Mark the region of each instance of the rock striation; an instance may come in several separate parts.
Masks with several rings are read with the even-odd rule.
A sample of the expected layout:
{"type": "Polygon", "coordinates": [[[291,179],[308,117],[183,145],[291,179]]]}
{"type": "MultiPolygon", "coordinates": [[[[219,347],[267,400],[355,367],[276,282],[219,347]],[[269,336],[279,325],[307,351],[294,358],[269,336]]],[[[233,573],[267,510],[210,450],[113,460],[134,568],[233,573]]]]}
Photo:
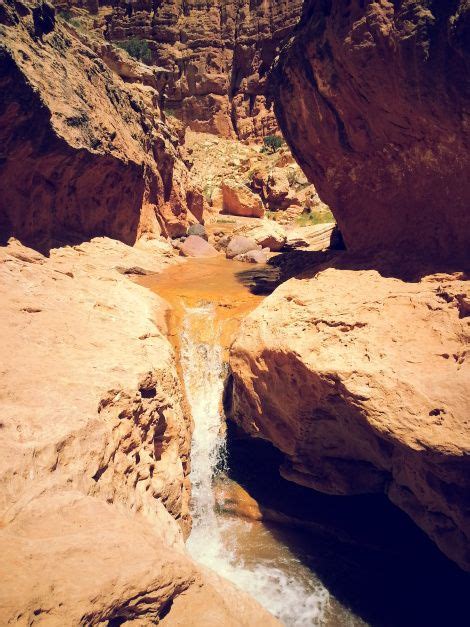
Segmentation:
{"type": "Polygon", "coordinates": [[[137,38],[147,41],[153,62],[169,71],[165,93],[167,110],[187,123],[194,130],[213,133],[226,137],[252,140],[275,132],[278,127],[271,107],[266,100],[266,79],[269,68],[281,43],[292,30],[300,15],[302,0],[266,0],[253,2],[246,0],[188,0],[164,0],[157,3],[146,0],[135,3],[120,0],[114,2],[111,13],[107,17],[106,37],[113,41],[137,38]]]}
{"type": "Polygon", "coordinates": [[[470,25],[468,3],[415,0],[404,2],[397,0],[357,2],[307,0],[304,5],[301,23],[278,59],[272,80],[276,113],[283,133],[297,160],[324,200],[332,209],[348,249],[355,251],[393,249],[404,252],[417,251],[435,257],[466,257],[470,240],[470,184],[468,173],[470,166],[470,137],[468,129],[470,25]]]}
{"type": "MultiPolygon", "coordinates": [[[[180,157],[177,139],[161,119],[159,111],[159,93],[144,76],[142,84],[125,83],[76,31],[56,16],[50,4],[2,0],[0,14],[0,141],[2,148],[0,163],[0,230],[4,244],[10,236],[18,237],[25,243],[46,248],[58,241],[82,239],[104,234],[132,245],[143,234],[183,234],[189,223],[197,221],[188,210],[201,205],[202,198],[188,181],[188,172],[180,157]]],[[[119,65],[117,57],[104,47],[103,56],[111,66],[119,65]]]]}
{"type": "Polygon", "coordinates": [[[233,376],[232,417],[248,433],[270,440],[286,456],[280,474],[294,482],[331,494],[384,493],[435,541],[441,550],[463,568],[470,571],[470,425],[468,421],[468,399],[470,395],[468,344],[470,339],[468,282],[462,273],[447,274],[423,273],[422,278],[409,282],[369,268],[359,259],[344,258],[325,267],[305,272],[281,285],[244,321],[231,350],[230,363],[233,376]]]}

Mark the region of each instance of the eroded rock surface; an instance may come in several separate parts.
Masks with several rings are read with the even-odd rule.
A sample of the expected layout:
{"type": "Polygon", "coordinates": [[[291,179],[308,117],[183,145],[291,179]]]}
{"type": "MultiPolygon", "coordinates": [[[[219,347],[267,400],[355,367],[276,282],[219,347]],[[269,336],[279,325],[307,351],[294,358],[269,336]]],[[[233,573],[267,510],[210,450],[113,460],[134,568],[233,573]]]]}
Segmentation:
{"type": "Polygon", "coordinates": [[[177,235],[185,232],[188,224],[197,220],[187,210],[198,205],[195,191],[188,180],[188,171],[180,158],[177,140],[160,118],[158,91],[149,84],[125,84],[103,61],[64,21],[55,18],[52,7],[46,28],[37,16],[49,5],[38,3],[15,3],[11,0],[2,0],[0,15],[0,142],[2,146],[0,165],[0,227],[3,243],[12,235],[31,245],[52,246],[55,241],[74,240],[100,235],[111,236],[132,245],[144,233],[177,235]]]}
{"type": "Polygon", "coordinates": [[[302,0],[272,0],[252,3],[247,0],[188,0],[183,3],[176,0],[166,0],[156,3],[146,0],[131,5],[123,0],[114,3],[112,12],[107,18],[107,37],[112,40],[126,40],[136,37],[147,41],[153,62],[169,71],[167,86],[165,93],[168,112],[187,122],[193,130],[211,132],[221,136],[249,139],[262,137],[277,130],[277,123],[271,107],[266,103],[266,78],[268,70],[280,44],[291,31],[300,16],[302,0]]]}
{"type": "Polygon", "coordinates": [[[332,209],[348,248],[352,250],[398,249],[404,252],[417,251],[436,257],[463,257],[468,254],[470,235],[470,182],[467,174],[470,168],[468,119],[469,87],[469,9],[467,1],[445,2],[433,0],[347,2],[343,0],[328,2],[309,0],[304,5],[301,25],[281,55],[273,79],[276,112],[282,130],[297,160],[324,200],[332,209]]]}
{"type": "Polygon", "coordinates": [[[164,618],[172,625],[277,624],[258,604],[227,583],[197,567],[185,553],[183,539],[189,534],[189,455],[191,420],[185,403],[172,348],[166,337],[165,302],[128,278],[156,271],[178,260],[169,244],[159,240],[140,241],[135,248],[102,237],[78,246],[51,250],[49,258],[12,240],[8,247],[0,249],[0,282],[2,289],[0,332],[2,375],[0,414],[0,528],[1,565],[0,624],[101,625],[110,622],[140,621],[141,626],[153,624],[164,618]]]}
{"type": "Polygon", "coordinates": [[[467,418],[470,378],[467,355],[470,336],[468,310],[468,283],[461,274],[424,274],[423,278],[412,282],[383,276],[356,259],[326,269],[307,273],[284,283],[246,318],[231,349],[230,362],[233,374],[233,416],[246,432],[266,438],[285,454],[281,475],[296,482],[334,495],[384,492],[424,530],[448,556],[466,569],[470,569],[470,508],[469,495],[470,425],[467,418]]]}

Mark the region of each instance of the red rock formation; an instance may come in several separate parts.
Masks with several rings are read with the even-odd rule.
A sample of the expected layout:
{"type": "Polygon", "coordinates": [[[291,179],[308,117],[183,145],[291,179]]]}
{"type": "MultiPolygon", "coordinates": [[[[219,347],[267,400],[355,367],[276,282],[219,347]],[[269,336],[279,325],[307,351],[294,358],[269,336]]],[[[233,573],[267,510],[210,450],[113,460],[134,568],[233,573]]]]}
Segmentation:
{"type": "Polygon", "coordinates": [[[107,37],[114,41],[136,37],[148,40],[154,62],[170,71],[166,93],[168,109],[173,111],[195,130],[214,133],[227,137],[237,136],[241,139],[251,139],[269,134],[277,129],[277,123],[270,107],[266,105],[265,90],[267,72],[282,40],[290,33],[300,14],[302,0],[231,0],[227,2],[223,0],[166,0],[156,3],[146,0],[131,3],[119,0],[114,4],[112,13],[108,18],[107,37]]]}
{"type": "Polygon", "coordinates": [[[189,501],[189,455],[191,422],[171,345],[165,335],[166,304],[148,290],[129,280],[126,274],[156,272],[175,260],[169,244],[158,240],[142,241],[134,248],[106,238],[96,238],[79,246],[52,249],[48,258],[11,240],[6,248],[0,246],[0,283],[2,287],[2,306],[0,312],[0,344],[2,348],[2,400],[0,410],[0,624],[96,625],[128,623],[181,625],[278,626],[278,622],[242,591],[195,565],[184,551],[183,537],[190,530],[189,501]]]}
{"type": "Polygon", "coordinates": [[[271,440],[285,455],[282,476],[318,490],[336,494],[385,493],[434,540],[441,550],[463,568],[470,570],[469,478],[468,375],[468,287],[464,273],[436,274],[432,267],[438,257],[460,260],[468,256],[470,229],[469,138],[465,118],[470,86],[465,56],[468,46],[468,3],[460,2],[307,0],[301,24],[277,62],[273,75],[275,107],[282,130],[297,160],[334,213],[349,249],[367,251],[379,250],[382,256],[348,256],[284,283],[245,321],[231,350],[234,419],[248,432],[271,440]],[[409,253],[429,256],[432,266],[413,274],[413,280],[390,279],[409,253]],[[384,248],[398,252],[385,264],[384,248]]]}
{"type": "Polygon", "coordinates": [[[470,86],[468,67],[470,34],[468,3],[417,0],[329,1],[310,0],[305,3],[301,25],[281,56],[273,77],[275,108],[282,130],[295,156],[325,202],[331,206],[349,250],[394,248],[406,252],[418,250],[433,257],[463,256],[468,253],[470,238],[470,150],[470,140],[467,123],[470,86]]]}
{"type": "Polygon", "coordinates": [[[362,269],[360,259],[293,278],[276,289],[244,322],[231,349],[230,362],[234,379],[232,415],[246,432],[270,440],[286,457],[280,473],[289,480],[331,494],[362,494],[383,492],[421,527],[451,559],[470,571],[470,523],[468,514],[470,503],[470,431],[468,421],[468,399],[470,395],[469,363],[466,355],[469,338],[469,297],[464,275],[430,275],[415,283],[382,276],[375,270],[362,269]]]}
{"type": "Polygon", "coordinates": [[[188,171],[180,159],[176,140],[159,116],[157,91],[149,85],[125,85],[88,46],[81,42],[64,22],[55,19],[53,9],[47,4],[32,5],[4,0],[1,5],[0,18],[1,49],[0,53],[0,143],[2,150],[0,165],[0,230],[4,240],[13,235],[30,244],[50,245],[51,241],[72,235],[80,238],[98,235],[107,235],[132,244],[143,233],[181,234],[189,221],[196,221],[188,213],[188,201],[197,205],[197,196],[187,183],[188,171]]]}

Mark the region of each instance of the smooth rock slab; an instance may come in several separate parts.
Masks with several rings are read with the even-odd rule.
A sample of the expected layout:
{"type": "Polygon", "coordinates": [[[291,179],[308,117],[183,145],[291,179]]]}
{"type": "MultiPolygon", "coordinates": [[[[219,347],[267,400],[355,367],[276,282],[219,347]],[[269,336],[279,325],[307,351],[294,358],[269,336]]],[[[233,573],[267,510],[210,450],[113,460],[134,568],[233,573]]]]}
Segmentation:
{"type": "Polygon", "coordinates": [[[257,244],[264,248],[267,248],[271,251],[276,252],[281,250],[287,240],[287,235],[284,228],[273,220],[265,219],[259,221],[259,224],[251,225],[243,225],[236,228],[234,232],[241,235],[242,234],[252,239],[254,239],[257,244]]]}

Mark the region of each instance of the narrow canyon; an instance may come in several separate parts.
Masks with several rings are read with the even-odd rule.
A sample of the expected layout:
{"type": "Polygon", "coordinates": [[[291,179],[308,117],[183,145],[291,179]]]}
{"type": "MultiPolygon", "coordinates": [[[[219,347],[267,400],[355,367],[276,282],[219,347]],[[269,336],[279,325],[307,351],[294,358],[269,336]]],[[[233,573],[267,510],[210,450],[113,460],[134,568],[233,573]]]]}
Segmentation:
{"type": "Polygon", "coordinates": [[[0,549],[0,625],[262,627],[409,627],[465,624],[470,580],[470,210],[470,6],[462,0],[0,0],[0,549]]]}

